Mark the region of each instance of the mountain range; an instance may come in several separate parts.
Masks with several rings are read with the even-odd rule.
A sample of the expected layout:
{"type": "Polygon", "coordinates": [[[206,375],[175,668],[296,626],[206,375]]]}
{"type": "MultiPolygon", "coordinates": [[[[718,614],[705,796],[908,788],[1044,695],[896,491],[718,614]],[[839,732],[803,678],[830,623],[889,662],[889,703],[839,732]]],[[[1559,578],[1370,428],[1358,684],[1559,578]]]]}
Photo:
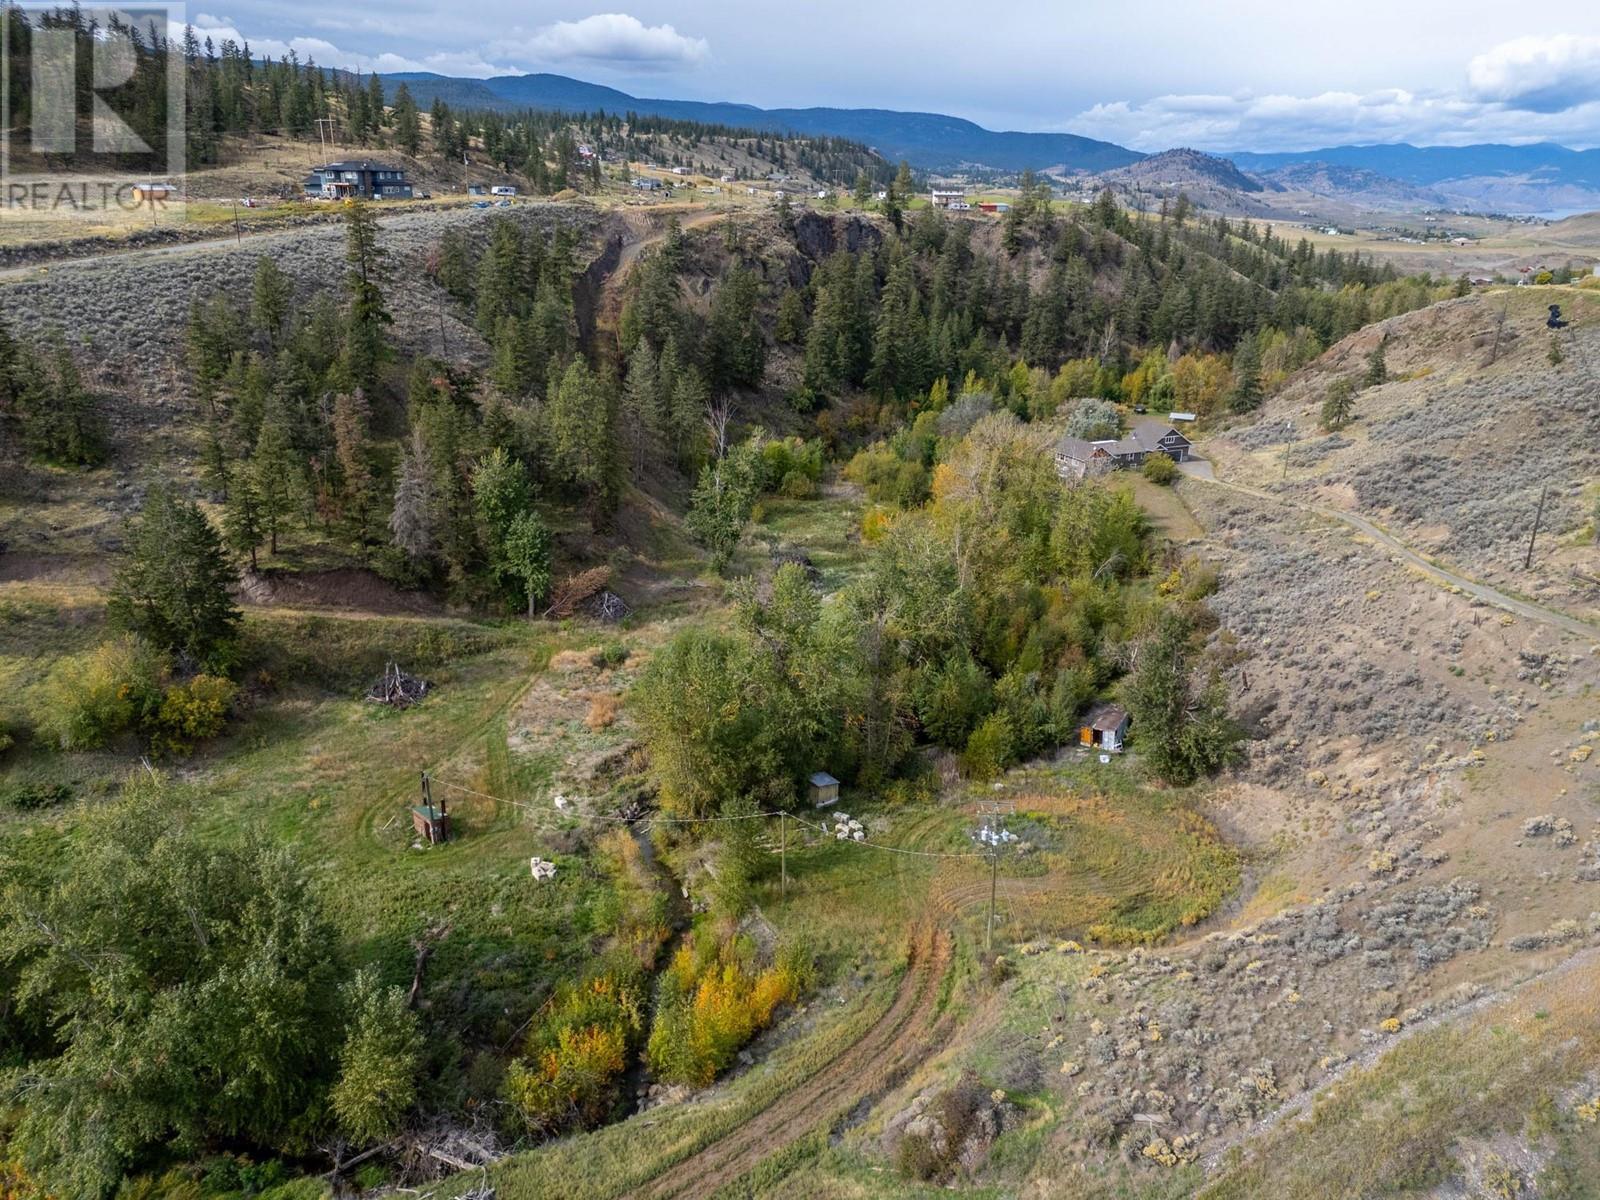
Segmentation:
{"type": "MultiPolygon", "coordinates": [[[[757,130],[846,137],[866,144],[890,160],[904,159],[923,171],[950,172],[979,167],[1007,173],[1027,169],[1093,176],[1113,175],[1154,159],[1163,169],[1142,174],[1165,175],[1170,161],[1185,171],[1198,165],[1191,159],[1145,154],[1110,142],[1067,133],[991,131],[965,119],[937,113],[829,107],[765,109],[748,104],[637,97],[609,87],[548,73],[468,79],[421,72],[382,75],[389,89],[403,81],[423,108],[437,99],[456,107],[511,111],[534,109],[574,112],[628,112],[757,130]]],[[[1521,145],[1416,146],[1403,144],[1347,145],[1299,152],[1235,151],[1224,156],[1238,171],[1205,170],[1218,185],[1246,194],[1287,188],[1351,199],[1387,198],[1394,203],[1421,203],[1512,212],[1574,211],[1600,207],[1600,149],[1579,151],[1548,143],[1521,145]]]]}
{"type": "Polygon", "coordinates": [[[611,88],[553,74],[503,76],[480,80],[453,78],[430,73],[397,73],[382,76],[387,85],[404,81],[420,105],[427,107],[436,97],[453,106],[507,110],[536,109],[575,112],[627,112],[758,130],[844,137],[866,143],[890,160],[905,159],[923,170],[950,170],[972,165],[1007,171],[1060,166],[1073,171],[1099,172],[1138,162],[1144,155],[1112,143],[1065,133],[995,132],[967,120],[941,114],[841,108],[764,109],[744,104],[635,97],[611,88]]]}

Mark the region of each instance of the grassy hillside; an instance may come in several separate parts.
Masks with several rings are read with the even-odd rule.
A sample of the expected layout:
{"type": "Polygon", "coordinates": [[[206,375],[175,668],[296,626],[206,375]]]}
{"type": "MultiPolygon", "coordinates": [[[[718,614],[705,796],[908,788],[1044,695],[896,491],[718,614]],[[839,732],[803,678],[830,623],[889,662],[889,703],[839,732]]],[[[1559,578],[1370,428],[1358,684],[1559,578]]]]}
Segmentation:
{"type": "Polygon", "coordinates": [[[1600,376],[1600,348],[1593,327],[1600,314],[1593,290],[1563,286],[1492,290],[1374,325],[1337,345],[1287,384],[1255,425],[1232,431],[1217,447],[1218,466],[1232,476],[1300,498],[1364,513],[1402,532],[1413,545],[1472,574],[1593,618],[1600,613],[1600,545],[1596,544],[1595,505],[1600,456],[1588,434],[1588,397],[1600,376]],[[1360,392],[1351,425],[1333,432],[1321,429],[1321,405],[1329,387],[1340,378],[1361,382],[1381,345],[1388,379],[1360,392]],[[1546,327],[1549,305],[1558,304],[1571,326],[1556,333],[1546,327]],[[1546,504],[1532,560],[1523,566],[1542,494],[1546,504]]]}

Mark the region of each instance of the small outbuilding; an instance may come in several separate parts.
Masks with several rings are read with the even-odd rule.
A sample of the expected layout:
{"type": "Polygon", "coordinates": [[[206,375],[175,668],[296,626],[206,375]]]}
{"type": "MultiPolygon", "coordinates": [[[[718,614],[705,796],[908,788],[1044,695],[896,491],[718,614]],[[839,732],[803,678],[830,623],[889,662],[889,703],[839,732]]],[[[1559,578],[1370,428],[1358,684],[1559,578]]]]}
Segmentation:
{"type": "Polygon", "coordinates": [[[1111,752],[1122,752],[1131,724],[1131,718],[1124,708],[1117,704],[1103,703],[1092,707],[1086,715],[1080,728],[1080,743],[1085,747],[1094,747],[1111,752]]]}
{"type": "Polygon", "coordinates": [[[414,828],[418,835],[431,845],[443,843],[449,840],[450,822],[448,812],[441,806],[437,807],[431,804],[416,805],[412,810],[414,828]]]}
{"type": "Polygon", "coordinates": [[[172,184],[161,182],[146,182],[134,184],[131,189],[132,198],[136,204],[162,204],[176,200],[178,196],[177,189],[172,184]]]}
{"type": "Polygon", "coordinates": [[[837,803],[840,797],[840,782],[828,772],[819,771],[810,775],[808,791],[810,800],[815,808],[824,808],[837,803]]]}

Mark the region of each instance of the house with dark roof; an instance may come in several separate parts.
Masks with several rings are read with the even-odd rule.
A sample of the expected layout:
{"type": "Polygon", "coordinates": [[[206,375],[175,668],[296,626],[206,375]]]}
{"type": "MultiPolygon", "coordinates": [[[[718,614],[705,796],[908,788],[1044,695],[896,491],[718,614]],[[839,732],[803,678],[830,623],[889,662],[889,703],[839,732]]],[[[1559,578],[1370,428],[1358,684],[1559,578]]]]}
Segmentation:
{"type": "Polygon", "coordinates": [[[391,165],[370,160],[350,160],[330,163],[313,168],[305,181],[305,193],[310,198],[337,199],[410,199],[413,194],[412,185],[406,180],[404,170],[391,165]]]}
{"type": "Polygon", "coordinates": [[[1062,478],[1077,479],[1114,470],[1140,467],[1151,454],[1162,453],[1179,463],[1194,458],[1191,440],[1168,423],[1154,418],[1139,422],[1121,438],[1093,441],[1067,436],[1057,442],[1054,452],[1057,471],[1062,478]]]}

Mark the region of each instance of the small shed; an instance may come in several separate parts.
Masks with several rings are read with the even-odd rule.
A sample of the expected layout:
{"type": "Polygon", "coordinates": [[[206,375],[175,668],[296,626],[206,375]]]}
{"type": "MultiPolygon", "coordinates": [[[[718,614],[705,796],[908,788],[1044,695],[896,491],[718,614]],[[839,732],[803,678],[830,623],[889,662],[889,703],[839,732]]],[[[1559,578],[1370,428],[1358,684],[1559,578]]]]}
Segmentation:
{"type": "Polygon", "coordinates": [[[417,834],[430,844],[439,844],[449,840],[450,822],[448,813],[442,806],[438,807],[431,804],[416,805],[412,810],[414,827],[417,834]]]}
{"type": "Polygon", "coordinates": [[[840,785],[838,780],[826,771],[818,771],[809,776],[809,797],[814,807],[823,808],[836,804],[840,797],[840,785]]]}
{"type": "Polygon", "coordinates": [[[142,204],[147,203],[151,204],[164,203],[177,200],[177,188],[169,183],[157,182],[145,182],[132,185],[131,194],[135,203],[142,204]]]}
{"type": "Polygon", "coordinates": [[[1129,714],[1120,705],[1105,703],[1094,706],[1089,710],[1080,728],[1080,743],[1086,747],[1097,747],[1104,751],[1121,752],[1127,738],[1131,721],[1129,714]]]}
{"type": "Polygon", "coordinates": [[[481,196],[489,194],[489,186],[484,183],[469,183],[467,190],[469,195],[477,196],[481,196]]]}

